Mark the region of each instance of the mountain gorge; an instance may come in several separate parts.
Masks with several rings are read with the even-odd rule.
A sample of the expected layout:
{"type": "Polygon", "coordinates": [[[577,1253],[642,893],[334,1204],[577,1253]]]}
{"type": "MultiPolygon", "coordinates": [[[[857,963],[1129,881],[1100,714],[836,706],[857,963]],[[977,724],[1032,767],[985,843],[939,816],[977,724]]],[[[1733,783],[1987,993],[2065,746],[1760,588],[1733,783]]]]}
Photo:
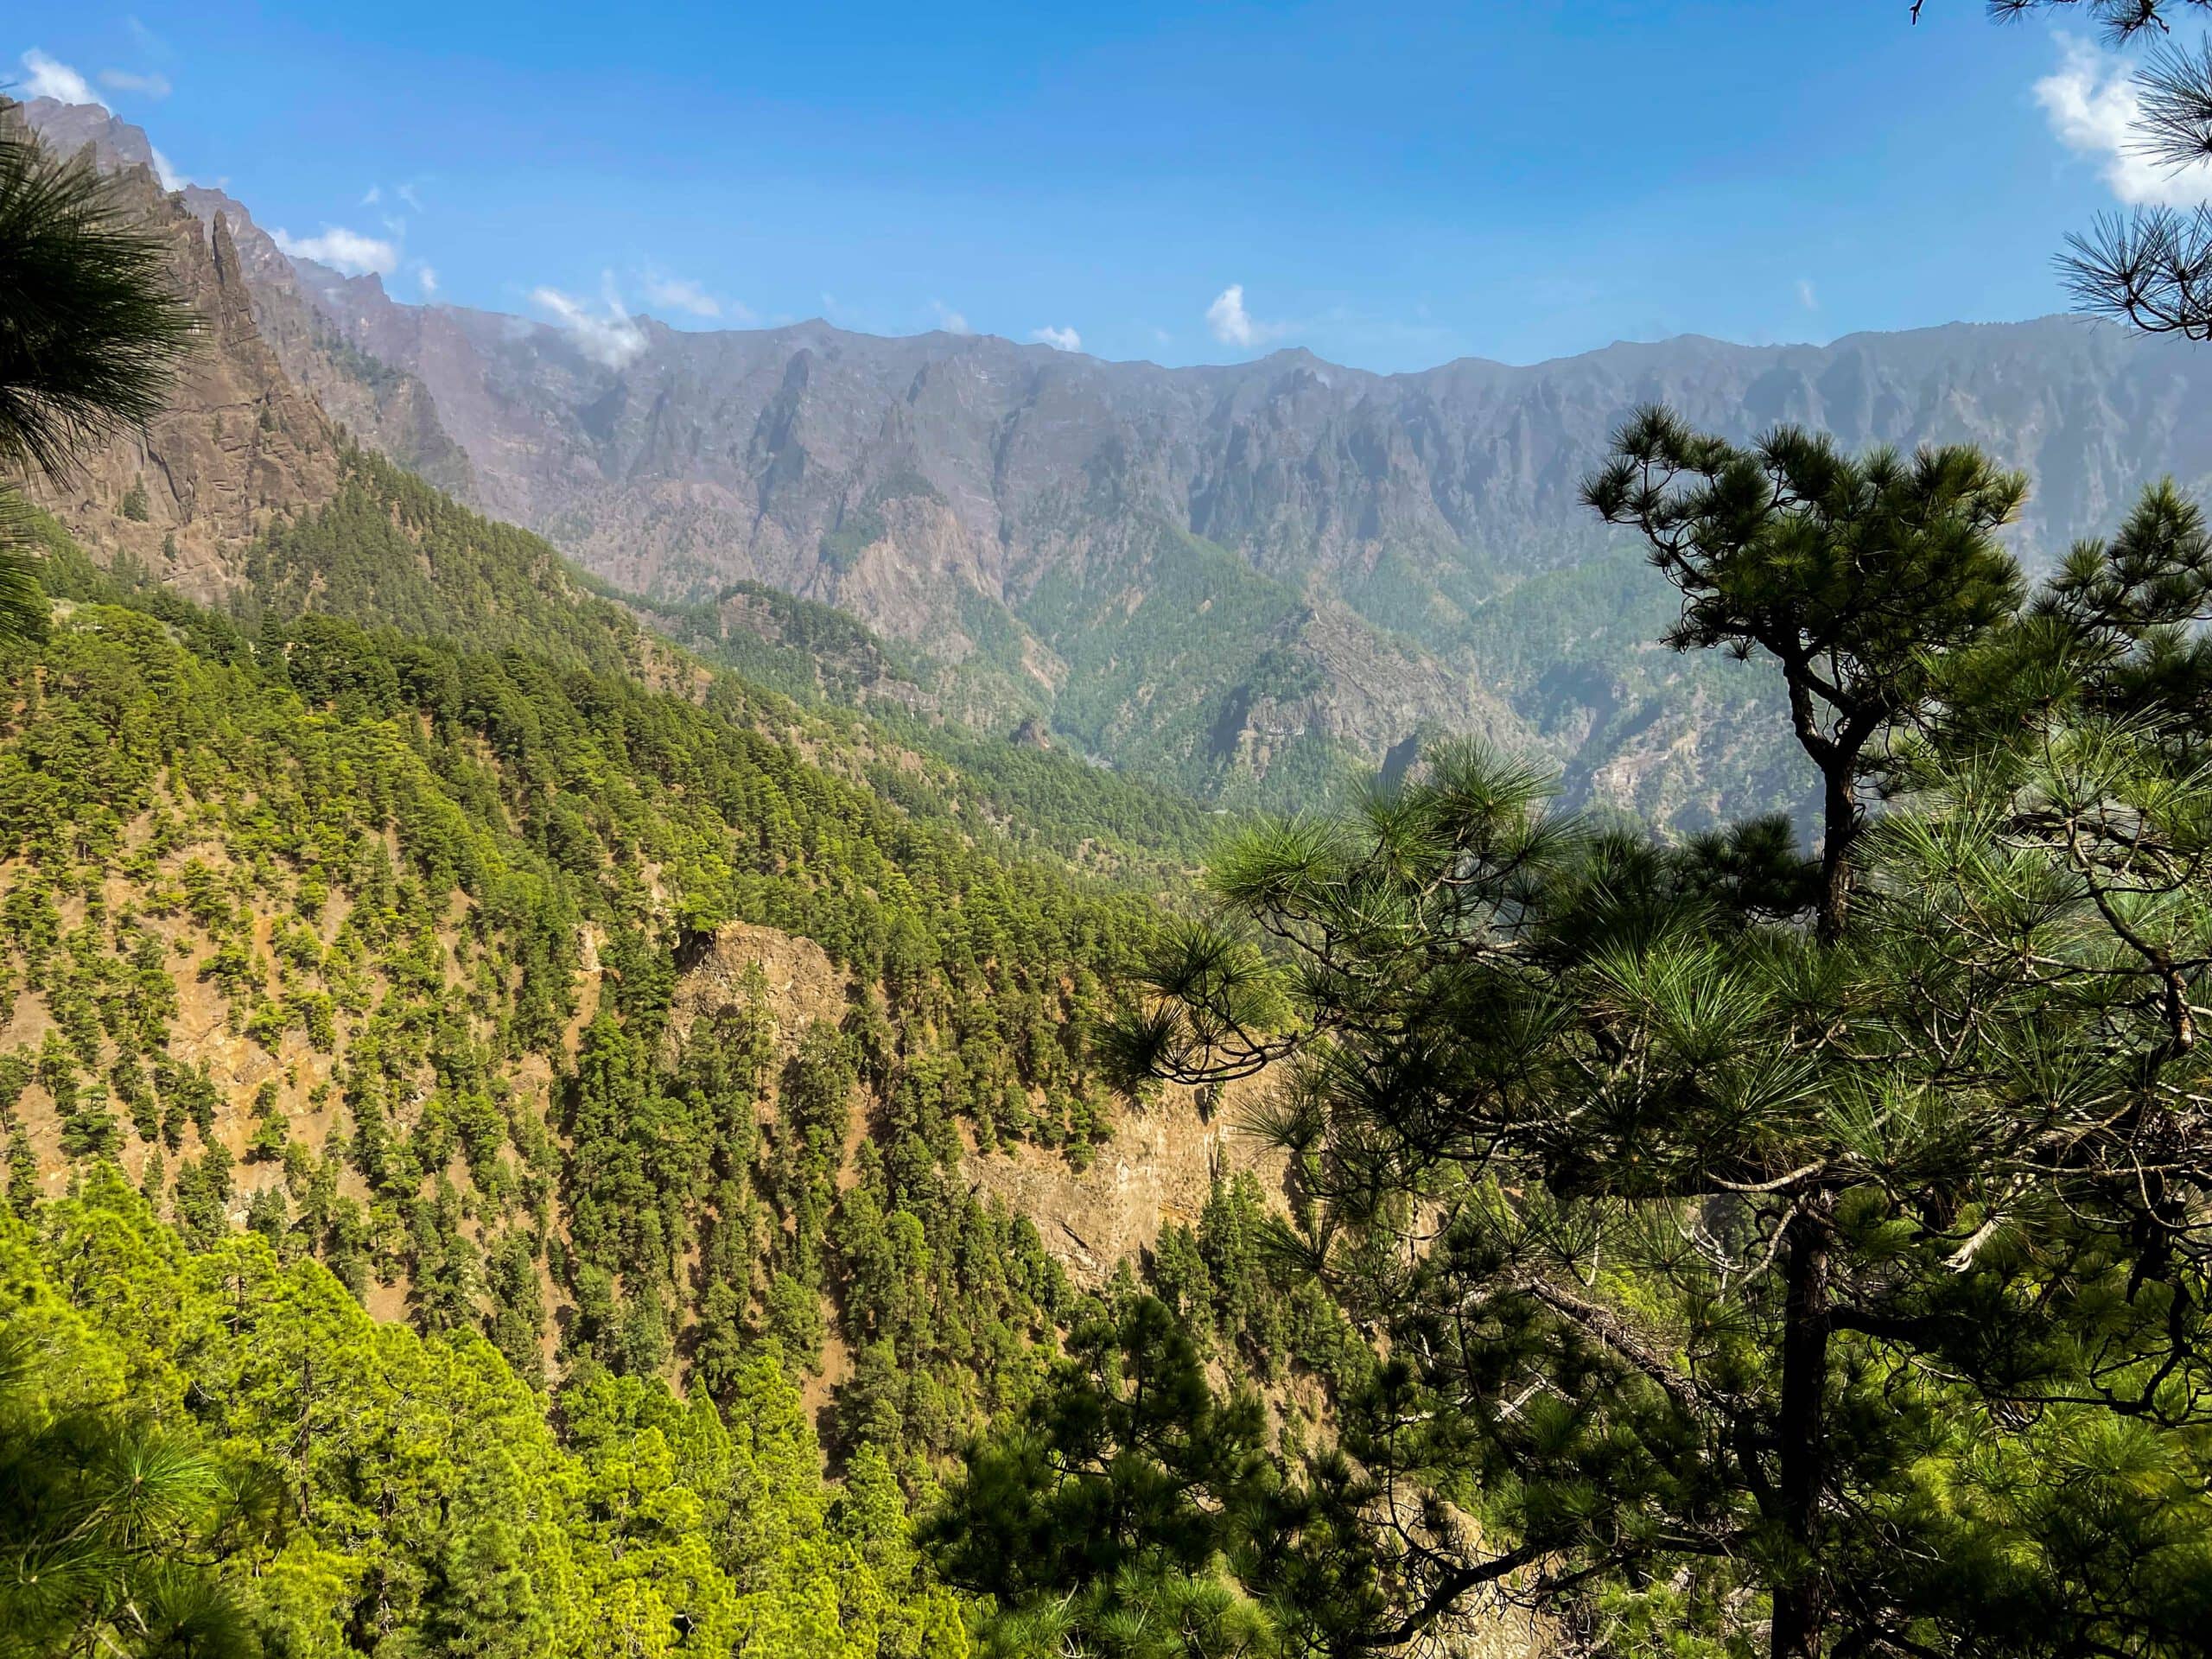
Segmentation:
{"type": "MultiPolygon", "coordinates": [[[[431,296],[417,223],[299,242],[100,106],[0,97],[0,1659],[1359,1659],[2196,1658],[2212,1605],[2212,353],[2057,319],[1757,347],[1682,338],[1545,363],[1369,374],[1298,351],[1178,369],[950,331],[885,339],[812,321],[696,330],[536,289],[548,321],[396,298],[368,264],[431,296]]],[[[27,52],[35,86],[151,86],[27,52]]],[[[557,227],[582,219],[578,175],[546,173],[557,227]]]]}
{"type": "MultiPolygon", "coordinates": [[[[1689,337],[1520,368],[1469,359],[1419,374],[1376,376],[1288,350],[1236,365],[1172,370],[950,333],[878,339],[814,321],[753,331],[683,332],[640,316],[596,337],[499,314],[393,301],[378,281],[288,258],[228,196],[191,186],[181,200],[205,221],[225,217],[263,334],[291,378],[359,439],[488,512],[540,532],[593,574],[652,607],[723,606],[742,632],[773,626],[755,607],[728,605],[748,583],[836,607],[900,649],[896,701],[993,730],[1033,720],[1079,751],[1212,801],[1304,805],[1421,735],[1467,731],[1559,766],[1571,794],[1682,826],[1800,801],[1805,779],[1774,734],[1779,692],[1759,670],[1676,658],[1651,644],[1672,611],[1672,594],[1577,504],[1578,484],[1630,409],[1663,400],[1700,428],[1741,437],[1787,421],[1829,431],[1848,447],[1972,441],[2037,480],[2015,539],[2031,566],[2111,524],[2140,485],[2169,472],[2187,487],[2212,473],[2202,415],[2212,404],[2212,370],[2187,348],[2067,319],[1848,337],[1828,346],[1743,346],[1689,337]]],[[[151,158],[144,136],[103,112],[41,100],[27,107],[41,131],[124,164],[151,158]]]]}
{"type": "Polygon", "coordinates": [[[934,662],[949,708],[987,723],[1036,712],[1090,752],[1211,798],[1298,802],[1348,759],[1370,765],[1417,731],[1466,730],[1554,759],[1574,792],[1684,822],[1790,798],[1787,760],[1748,736],[1773,692],[1757,673],[1676,662],[1650,650],[1672,596],[1582,512],[1575,493],[1617,424],[1639,403],[1665,401],[1704,428],[1745,437],[1785,420],[1830,431],[1848,446],[1978,442],[2039,480],[2018,541],[2032,563],[2111,523],[2139,485],[2167,470],[2190,483],[2211,466],[2193,423],[2212,385],[2190,354],[2068,320],[1852,338],[1827,347],[1748,348],[1688,339],[1523,369],[1468,362],[1410,377],[1361,374],[1290,351],[1232,368],[1166,370],[950,334],[883,340],[812,323],[752,333],[684,334],[642,320],[627,361],[597,362],[563,331],[486,315],[397,305],[369,277],[316,289],[333,325],[371,354],[424,378],[478,468],[485,505],[534,527],[618,587],[664,601],[712,599],[735,581],[759,582],[836,605],[934,662]]]}

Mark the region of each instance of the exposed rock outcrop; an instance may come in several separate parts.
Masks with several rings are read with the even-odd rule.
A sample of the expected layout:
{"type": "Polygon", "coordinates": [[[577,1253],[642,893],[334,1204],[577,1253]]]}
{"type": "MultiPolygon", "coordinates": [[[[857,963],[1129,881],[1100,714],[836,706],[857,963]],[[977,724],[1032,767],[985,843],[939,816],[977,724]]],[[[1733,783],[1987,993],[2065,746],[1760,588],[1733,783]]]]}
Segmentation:
{"type": "Polygon", "coordinates": [[[142,130],[99,108],[38,98],[22,107],[25,118],[45,143],[66,155],[90,148],[102,170],[118,173],[143,168],[211,231],[219,218],[226,226],[260,334],[294,386],[315,399],[330,418],[361,442],[464,499],[472,499],[473,478],[467,455],[442,429],[434,399],[419,378],[378,360],[354,345],[308,296],[309,282],[340,282],[336,274],[293,262],[241,202],[224,191],[187,180],[162,177],[168,168],[142,130]]]}
{"type": "Polygon", "coordinates": [[[203,222],[162,188],[150,166],[132,164],[115,173],[112,186],[130,210],[166,240],[174,284],[200,321],[166,407],[141,429],[119,435],[56,478],[32,480],[29,493],[96,553],[134,557],[145,569],[196,598],[212,598],[237,586],[245,547],[273,518],[327,500],[337,486],[340,443],[321,409],[296,389],[261,332],[237,245],[226,215],[203,222]]]}
{"type": "Polygon", "coordinates": [[[1248,1170],[1261,1175],[1266,1191],[1280,1192],[1285,1173],[1283,1159],[1239,1129],[1231,1114],[1201,1115],[1189,1090],[1175,1090],[1147,1106],[1125,1111],[1117,1121],[1114,1137],[1079,1171],[1058,1154],[1027,1143],[969,1156],[968,1171],[976,1185],[1036,1221],[1044,1244],[1079,1285],[1094,1288],[1111,1275],[1117,1263],[1150,1250],[1168,1224],[1195,1225],[1216,1182],[1248,1170]]]}

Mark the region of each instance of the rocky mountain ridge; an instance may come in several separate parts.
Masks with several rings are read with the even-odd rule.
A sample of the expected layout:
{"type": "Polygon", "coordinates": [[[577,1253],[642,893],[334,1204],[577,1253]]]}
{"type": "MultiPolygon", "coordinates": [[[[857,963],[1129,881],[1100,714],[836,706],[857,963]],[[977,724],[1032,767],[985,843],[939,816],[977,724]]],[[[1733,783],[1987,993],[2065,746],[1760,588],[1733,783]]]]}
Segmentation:
{"type": "MultiPolygon", "coordinates": [[[[553,542],[601,578],[664,603],[711,601],[747,582],[831,604],[903,644],[928,669],[930,705],[990,728],[1039,717],[1079,749],[1212,798],[1295,804],[1427,733],[1469,731],[1561,766],[1571,792],[1681,823],[1794,800],[1802,783],[1765,675],[1653,650],[1672,605],[1665,586],[1577,505],[1577,486],[1633,407],[1662,400],[1698,424],[1741,438],[1783,421],[1827,429],[1848,447],[1973,441],[2031,472],[2036,489],[2017,537],[2031,563],[2111,525],[2141,485],[2169,472],[2191,487],[2212,475],[2212,356],[2068,318],[1849,336],[1826,346],[1749,346],[1688,337],[1521,367],[1469,359],[1417,374],[1373,375],[1291,349],[1243,364],[1172,369],[951,333],[876,339],[814,321],[767,330],[681,331],[639,316],[613,342],[493,312],[396,302],[378,281],[289,260],[257,231],[237,232],[265,330],[296,379],[369,442],[553,542]]],[[[49,135],[99,125],[82,111],[30,106],[49,135]]],[[[143,136],[104,115],[106,149],[127,158],[143,136]]]]}
{"type": "Polygon", "coordinates": [[[562,332],[475,313],[399,306],[364,279],[323,291],[334,325],[372,354],[422,376],[483,479],[487,505],[544,532],[594,572],[626,588],[685,600],[748,579],[835,604],[955,671],[954,709],[991,721],[1041,711],[1088,749],[1211,795],[1271,774],[1300,788],[1343,756],[1373,762],[1419,731],[1469,729],[1563,764],[1577,792],[1675,818],[1787,802],[1796,785],[1782,744],[1706,741],[1774,721],[1765,677],[1648,652],[1669,609],[1665,588],[1580,511],[1575,492],[1617,423],[1641,402],[1667,401],[1698,423],[1741,437],[1787,420],[1831,430],[1847,446],[1974,441],[2031,472],[2037,488],[2018,542],[2031,561],[2111,525],[2138,487],[2165,471],[2194,486],[2211,471],[2212,365],[2189,351],[2067,320],[1850,338],[1825,347],[1748,348],[1697,340],[1625,346],[1530,369],[1462,362],[1421,376],[1365,376],[1292,352],[1230,368],[1176,371],[1083,359],[982,337],[874,340],[812,323],[779,330],[698,335],[641,321],[642,350],[618,369],[594,361],[562,332]],[[1563,664],[1592,683],[1559,709],[1563,664]]]}

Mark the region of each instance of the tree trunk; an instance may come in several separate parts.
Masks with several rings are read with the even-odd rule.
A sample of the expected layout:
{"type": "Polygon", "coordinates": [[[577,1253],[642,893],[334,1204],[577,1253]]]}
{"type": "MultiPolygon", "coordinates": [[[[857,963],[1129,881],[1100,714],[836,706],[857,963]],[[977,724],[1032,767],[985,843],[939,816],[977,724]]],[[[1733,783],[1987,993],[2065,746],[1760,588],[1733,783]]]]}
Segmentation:
{"type": "Polygon", "coordinates": [[[1823,840],[1816,935],[1821,944],[1834,944],[1843,937],[1848,909],[1852,870],[1850,853],[1859,826],[1859,811],[1854,792],[1855,764],[1847,758],[1823,768],[1823,840]]]}
{"type": "Polygon", "coordinates": [[[1792,1219],[1785,1262],[1785,1299],[1778,1432],[1779,1458],[1778,1502],[1789,1546],[1789,1560],[1773,1591],[1770,1650],[1773,1659],[1816,1659],[1821,1651],[1826,1604],[1821,1502],[1826,1482],[1825,1408],[1829,1331],[1828,1242],[1820,1217],[1802,1212],[1792,1219]]]}

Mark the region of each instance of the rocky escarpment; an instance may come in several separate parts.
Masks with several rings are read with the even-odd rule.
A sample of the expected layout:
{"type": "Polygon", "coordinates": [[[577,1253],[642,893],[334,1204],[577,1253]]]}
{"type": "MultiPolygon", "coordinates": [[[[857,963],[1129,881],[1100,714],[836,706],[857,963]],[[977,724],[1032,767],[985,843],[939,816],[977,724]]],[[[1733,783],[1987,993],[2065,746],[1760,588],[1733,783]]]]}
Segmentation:
{"type": "Polygon", "coordinates": [[[350,341],[308,297],[303,270],[284,254],[245,206],[223,190],[172,176],[143,130],[95,105],[71,105],[42,97],[21,106],[23,117],[46,145],[70,156],[88,149],[105,172],[145,169],[191,213],[211,229],[221,219],[236,254],[257,330],[292,385],[315,400],[330,419],[361,441],[453,493],[469,498],[472,480],[467,455],[442,429],[434,400],[418,378],[375,359],[350,341]]]}
{"type": "Polygon", "coordinates": [[[1791,802],[1802,782],[1764,675],[1712,663],[1690,668],[1649,648],[1669,617],[1666,588],[1580,508],[1578,484],[1636,405],[1663,400],[1700,425],[1746,439],[1782,421],[1825,429],[1849,447],[1971,441],[2031,473],[2036,487],[2016,539],[2031,564],[2113,523],[2138,487],[2169,471],[2192,487],[2212,478],[2212,361],[2180,347],[2067,319],[1851,337],[1825,346],[1745,347],[1688,338],[1523,368],[1470,361],[1412,376],[1364,375],[1294,351],[1218,369],[1110,364],[983,337],[868,338],[815,322],[752,333],[684,334],[639,319],[633,355],[601,361],[563,331],[482,313],[401,306],[361,281],[318,290],[335,324],[365,349],[422,377],[493,502],[623,587],[683,599],[752,579],[832,603],[932,658],[959,687],[948,706],[1007,720],[1038,712],[1092,753],[1219,797],[1271,777],[1300,787],[1345,756],[1373,764],[1419,733],[1468,731],[1563,766],[1571,793],[1686,823],[1791,802]],[[1318,683],[1287,700],[1269,685],[1287,666],[1318,683]]]}
{"type": "Polygon", "coordinates": [[[340,442],[320,406],[297,391],[263,336],[236,240],[224,215],[203,222],[161,186],[149,165],[128,165],[116,174],[112,186],[126,207],[165,240],[175,288],[200,320],[165,408],[141,429],[117,436],[57,477],[34,480],[30,493],[89,547],[111,557],[128,556],[151,575],[196,597],[209,598],[237,587],[245,547],[274,519],[327,500],[337,486],[340,442]]]}

